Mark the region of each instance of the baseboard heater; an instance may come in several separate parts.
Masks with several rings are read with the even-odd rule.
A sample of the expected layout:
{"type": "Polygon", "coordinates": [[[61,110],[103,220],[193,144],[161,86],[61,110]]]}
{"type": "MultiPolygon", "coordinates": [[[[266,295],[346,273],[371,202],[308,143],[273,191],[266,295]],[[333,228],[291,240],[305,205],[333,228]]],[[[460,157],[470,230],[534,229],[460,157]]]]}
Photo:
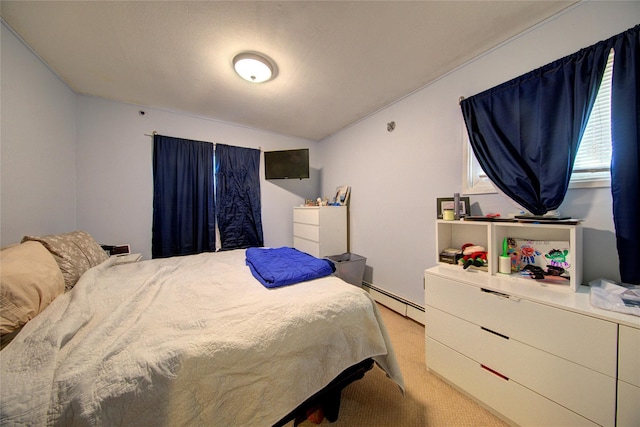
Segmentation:
{"type": "Polygon", "coordinates": [[[418,305],[399,296],[377,287],[368,282],[362,281],[362,288],[369,292],[372,297],[376,301],[392,310],[397,312],[403,316],[408,317],[421,324],[425,325],[425,311],[424,307],[418,305]]]}

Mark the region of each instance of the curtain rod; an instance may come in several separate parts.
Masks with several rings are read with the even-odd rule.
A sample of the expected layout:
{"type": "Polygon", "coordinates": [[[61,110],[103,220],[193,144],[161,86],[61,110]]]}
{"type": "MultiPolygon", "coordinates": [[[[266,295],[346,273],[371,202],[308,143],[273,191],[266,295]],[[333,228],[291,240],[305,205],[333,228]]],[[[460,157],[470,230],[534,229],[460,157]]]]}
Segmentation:
{"type": "MultiPolygon", "coordinates": [[[[159,135],[159,133],[158,132],[154,130],[151,134],[143,134],[146,136],[153,137],[159,135]]],[[[197,140],[198,143],[199,142],[204,142],[213,144],[215,147],[216,143],[215,142],[209,141],[197,140]]],[[[173,138],[182,139],[186,139],[188,138],[174,137],[173,138]]],[[[192,140],[195,141],[197,141],[196,140],[192,140]]],[[[169,135],[164,135],[167,136],[169,135]]]]}
{"type": "MultiPolygon", "coordinates": [[[[146,136],[153,137],[157,135],[159,135],[157,131],[153,131],[151,134],[143,134],[146,136]]],[[[207,141],[199,141],[202,142],[207,142],[213,144],[215,148],[216,143],[215,142],[207,141]]],[[[261,146],[260,147],[259,145],[258,150],[261,151],[261,146]]]]}

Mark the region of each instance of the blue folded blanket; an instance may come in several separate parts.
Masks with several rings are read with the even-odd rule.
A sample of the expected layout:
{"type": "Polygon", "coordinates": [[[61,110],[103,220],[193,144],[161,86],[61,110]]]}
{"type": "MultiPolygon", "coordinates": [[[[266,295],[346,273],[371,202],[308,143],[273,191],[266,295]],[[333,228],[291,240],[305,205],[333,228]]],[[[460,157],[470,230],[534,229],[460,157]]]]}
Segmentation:
{"type": "Polygon", "coordinates": [[[326,276],[331,274],[335,271],[335,267],[330,260],[317,258],[293,248],[287,247],[279,248],[248,248],[246,251],[246,262],[255,278],[268,288],[274,288],[293,284],[326,276]]]}

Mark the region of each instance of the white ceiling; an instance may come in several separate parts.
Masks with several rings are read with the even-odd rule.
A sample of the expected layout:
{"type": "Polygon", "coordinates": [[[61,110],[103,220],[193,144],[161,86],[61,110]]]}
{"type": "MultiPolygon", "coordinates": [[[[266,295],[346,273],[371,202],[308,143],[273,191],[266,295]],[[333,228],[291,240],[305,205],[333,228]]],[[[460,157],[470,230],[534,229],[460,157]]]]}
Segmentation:
{"type": "Polygon", "coordinates": [[[70,1],[2,1],[0,5],[2,18],[75,92],[143,106],[213,118],[288,135],[319,140],[361,119],[435,80],[442,75],[571,5],[574,1],[304,1],[178,1],[70,1]],[[277,62],[277,78],[261,85],[240,80],[232,69],[232,57],[246,50],[262,52],[277,62]]]}

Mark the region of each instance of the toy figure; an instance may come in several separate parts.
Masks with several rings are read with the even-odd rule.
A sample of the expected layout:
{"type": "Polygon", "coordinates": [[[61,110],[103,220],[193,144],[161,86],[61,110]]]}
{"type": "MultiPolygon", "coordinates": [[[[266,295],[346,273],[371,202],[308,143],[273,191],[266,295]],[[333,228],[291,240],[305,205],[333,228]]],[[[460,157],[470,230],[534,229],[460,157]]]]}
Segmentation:
{"type": "Polygon", "coordinates": [[[467,243],[462,246],[462,250],[463,256],[458,260],[458,264],[462,265],[463,269],[467,269],[472,265],[476,267],[482,267],[487,266],[487,252],[484,247],[467,243]]]}

